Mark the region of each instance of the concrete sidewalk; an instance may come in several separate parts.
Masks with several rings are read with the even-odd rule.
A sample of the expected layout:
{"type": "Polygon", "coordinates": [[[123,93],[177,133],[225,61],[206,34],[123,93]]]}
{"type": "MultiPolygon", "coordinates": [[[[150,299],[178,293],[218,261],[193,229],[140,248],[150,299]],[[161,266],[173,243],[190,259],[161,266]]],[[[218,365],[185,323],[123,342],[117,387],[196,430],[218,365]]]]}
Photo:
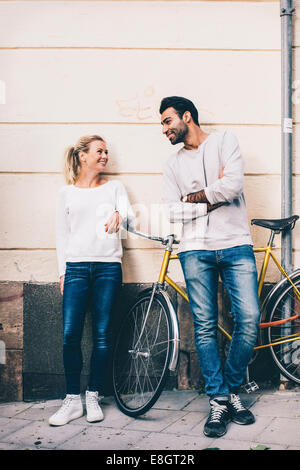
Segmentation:
{"type": "Polygon", "coordinates": [[[209,411],[208,400],[205,395],[200,395],[195,391],[165,391],[155,406],[145,416],[135,419],[127,417],[118,410],[112,397],[105,398],[102,403],[105,416],[104,422],[89,424],[84,416],[62,427],[51,427],[48,423],[49,416],[53,414],[61,404],[61,400],[50,400],[30,403],[22,402],[0,403],[0,450],[48,449],[69,450],[187,450],[193,451],[214,448],[222,450],[249,450],[260,445],[266,446],[271,450],[300,450],[300,386],[288,391],[268,390],[258,391],[249,395],[241,394],[245,404],[250,407],[256,418],[256,422],[249,426],[241,426],[234,423],[229,423],[227,434],[221,438],[206,438],[203,433],[203,427],[209,411]]]}

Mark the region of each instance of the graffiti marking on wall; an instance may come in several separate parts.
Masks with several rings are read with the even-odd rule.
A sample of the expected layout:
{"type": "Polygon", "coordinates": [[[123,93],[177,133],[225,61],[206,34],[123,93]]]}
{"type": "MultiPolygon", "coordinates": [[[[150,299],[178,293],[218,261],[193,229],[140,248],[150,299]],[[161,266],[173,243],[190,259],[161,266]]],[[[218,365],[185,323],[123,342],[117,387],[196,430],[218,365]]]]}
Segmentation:
{"type": "Polygon", "coordinates": [[[130,98],[124,99],[120,99],[116,100],[117,107],[120,115],[124,118],[136,119],[139,121],[143,121],[155,118],[156,117],[155,100],[155,92],[154,87],[149,86],[144,89],[142,93],[137,93],[130,98]]]}

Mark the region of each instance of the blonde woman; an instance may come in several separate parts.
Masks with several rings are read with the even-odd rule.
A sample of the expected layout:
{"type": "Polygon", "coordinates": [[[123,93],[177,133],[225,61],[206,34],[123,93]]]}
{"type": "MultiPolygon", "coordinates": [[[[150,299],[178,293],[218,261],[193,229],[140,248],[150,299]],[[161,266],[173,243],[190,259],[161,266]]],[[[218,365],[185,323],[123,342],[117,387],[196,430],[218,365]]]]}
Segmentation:
{"type": "Polygon", "coordinates": [[[61,293],[63,297],[63,357],[66,385],[66,396],[60,409],[49,418],[49,424],[55,426],[66,425],[69,421],[83,416],[83,407],[80,394],[80,377],[82,366],[81,341],[85,314],[89,302],[91,303],[93,318],[93,350],[91,355],[89,384],[86,393],[87,420],[91,422],[103,420],[103,413],[99,404],[100,397],[104,394],[109,380],[113,321],[113,305],[122,281],[122,272],[121,268],[122,248],[119,230],[122,219],[133,224],[134,218],[125,189],[121,182],[114,180],[107,181],[103,176],[108,159],[108,153],[104,139],[97,135],[81,137],[76,145],[68,148],[65,153],[65,174],[67,185],[61,188],[58,197],[56,223],[56,239],[61,293]]]}

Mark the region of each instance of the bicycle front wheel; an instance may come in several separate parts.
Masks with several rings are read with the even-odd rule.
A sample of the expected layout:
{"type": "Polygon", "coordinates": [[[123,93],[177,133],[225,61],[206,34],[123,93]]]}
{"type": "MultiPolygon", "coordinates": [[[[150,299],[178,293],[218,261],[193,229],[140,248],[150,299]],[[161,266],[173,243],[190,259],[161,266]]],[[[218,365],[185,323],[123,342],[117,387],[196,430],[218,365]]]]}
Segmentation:
{"type": "Polygon", "coordinates": [[[276,323],[268,328],[268,340],[272,345],[270,349],[273,359],[285,377],[300,385],[300,317],[296,317],[300,314],[300,302],[299,298],[300,286],[300,274],[292,278],[293,282],[299,292],[289,283],[285,284],[274,301],[267,317],[267,322],[276,323]],[[284,321],[288,318],[292,319],[288,321],[284,321]]]}
{"type": "Polygon", "coordinates": [[[113,357],[113,383],[115,399],[120,410],[127,415],[135,417],[145,413],[152,407],[159,397],[166,381],[171,354],[173,332],[170,311],[164,298],[160,293],[155,293],[151,303],[151,292],[147,292],[135,303],[123,320],[116,342],[113,357]]]}

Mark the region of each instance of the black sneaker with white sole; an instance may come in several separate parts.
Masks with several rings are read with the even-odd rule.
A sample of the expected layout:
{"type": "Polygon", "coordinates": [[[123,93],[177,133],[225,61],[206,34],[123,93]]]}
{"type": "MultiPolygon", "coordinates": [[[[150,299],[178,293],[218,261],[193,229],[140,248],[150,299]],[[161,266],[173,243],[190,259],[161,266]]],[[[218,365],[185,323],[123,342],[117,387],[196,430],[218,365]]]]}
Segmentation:
{"type": "Polygon", "coordinates": [[[240,395],[232,394],[230,396],[228,407],[231,419],[234,422],[241,425],[246,425],[254,423],[255,421],[254,415],[249,410],[244,407],[239,396],[240,395]]]}
{"type": "Polygon", "coordinates": [[[214,398],[216,399],[210,399],[209,403],[211,408],[209,416],[204,426],[204,434],[208,437],[221,437],[226,433],[227,429],[227,425],[230,420],[230,415],[228,407],[228,399],[214,398]]]}

